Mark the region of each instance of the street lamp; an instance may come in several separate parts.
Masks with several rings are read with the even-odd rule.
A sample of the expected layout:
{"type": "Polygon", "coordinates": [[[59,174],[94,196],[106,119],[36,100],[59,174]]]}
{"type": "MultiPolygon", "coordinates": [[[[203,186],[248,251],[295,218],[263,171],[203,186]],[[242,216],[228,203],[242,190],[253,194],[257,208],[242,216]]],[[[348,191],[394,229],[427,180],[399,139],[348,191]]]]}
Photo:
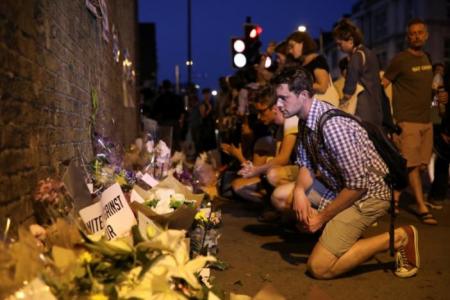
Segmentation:
{"type": "Polygon", "coordinates": [[[298,27],[298,31],[301,32],[306,32],[307,29],[305,25],[301,25],[299,26],[298,27]]]}

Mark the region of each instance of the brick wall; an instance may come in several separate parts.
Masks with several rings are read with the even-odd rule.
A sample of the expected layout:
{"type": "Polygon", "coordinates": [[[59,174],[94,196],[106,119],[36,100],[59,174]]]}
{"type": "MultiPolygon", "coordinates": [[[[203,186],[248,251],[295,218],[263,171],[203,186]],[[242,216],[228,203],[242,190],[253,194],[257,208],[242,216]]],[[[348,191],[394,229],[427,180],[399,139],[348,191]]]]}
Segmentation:
{"type": "MultiPolygon", "coordinates": [[[[92,146],[89,132],[92,110],[91,92],[95,89],[98,95],[99,107],[95,124],[96,131],[118,143],[128,144],[138,135],[138,109],[129,106],[125,107],[123,97],[122,56],[119,63],[114,63],[111,36],[109,44],[102,39],[101,20],[96,18],[86,9],[85,0],[0,0],[0,227],[4,222],[6,215],[12,216],[16,225],[32,216],[31,196],[37,181],[48,176],[60,176],[64,170],[62,162],[82,156],[88,159],[92,158],[92,146]]],[[[107,0],[110,25],[114,24],[118,32],[120,51],[127,49],[132,62],[135,63],[137,5],[135,0],[107,0]]],[[[127,81],[125,85],[132,99],[136,101],[134,83],[127,81]]]]}

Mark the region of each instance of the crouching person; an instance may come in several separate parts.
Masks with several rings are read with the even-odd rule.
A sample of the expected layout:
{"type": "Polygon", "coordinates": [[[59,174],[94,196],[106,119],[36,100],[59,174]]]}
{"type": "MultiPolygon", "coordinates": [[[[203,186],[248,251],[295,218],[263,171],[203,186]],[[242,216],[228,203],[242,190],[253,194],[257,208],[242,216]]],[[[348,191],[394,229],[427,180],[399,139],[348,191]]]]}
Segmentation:
{"type": "MultiPolygon", "coordinates": [[[[357,122],[349,118],[336,116],[327,120],[322,127],[323,140],[318,138],[318,122],[323,113],[334,108],[328,104],[313,98],[312,77],[305,69],[296,67],[286,67],[272,79],[276,87],[278,106],[286,118],[296,115],[300,118],[300,131],[301,140],[298,144],[297,153],[297,162],[300,168],[293,192],[292,208],[295,212],[300,225],[305,231],[316,232],[323,227],[323,231],[308,260],[308,270],[314,278],[323,279],[334,278],[358,266],[378,252],[386,251],[389,247],[389,232],[361,240],[362,233],[378,218],[386,213],[389,207],[390,190],[382,178],[388,173],[387,167],[375,149],[366,132],[357,122]]],[[[419,266],[418,239],[417,230],[412,226],[406,226],[395,229],[396,268],[395,274],[400,277],[411,277],[417,273],[419,266]]]]}

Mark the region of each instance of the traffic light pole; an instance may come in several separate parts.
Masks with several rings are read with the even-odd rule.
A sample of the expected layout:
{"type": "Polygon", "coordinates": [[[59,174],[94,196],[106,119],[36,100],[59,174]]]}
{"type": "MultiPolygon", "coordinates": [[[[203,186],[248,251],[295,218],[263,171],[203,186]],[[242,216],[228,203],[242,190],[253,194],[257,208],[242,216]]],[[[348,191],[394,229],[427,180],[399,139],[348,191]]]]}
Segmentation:
{"type": "Polygon", "coordinates": [[[188,14],[187,19],[188,25],[187,23],[188,33],[188,39],[187,44],[188,42],[187,49],[188,55],[186,64],[187,66],[187,74],[189,86],[192,82],[192,58],[191,31],[191,0],[187,0],[188,8],[187,10],[188,14]]]}

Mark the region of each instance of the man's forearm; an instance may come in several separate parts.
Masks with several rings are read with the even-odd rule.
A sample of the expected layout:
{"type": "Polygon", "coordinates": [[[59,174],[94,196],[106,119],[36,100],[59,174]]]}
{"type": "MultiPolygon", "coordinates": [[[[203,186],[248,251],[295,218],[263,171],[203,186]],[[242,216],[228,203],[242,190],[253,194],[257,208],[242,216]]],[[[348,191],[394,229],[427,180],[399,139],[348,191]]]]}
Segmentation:
{"type": "Polygon", "coordinates": [[[354,202],[358,200],[366,193],[365,189],[352,190],[350,189],[344,188],[330,204],[324,209],[320,213],[322,216],[324,223],[332,219],[336,215],[347,208],[351,206],[354,202]]]}

